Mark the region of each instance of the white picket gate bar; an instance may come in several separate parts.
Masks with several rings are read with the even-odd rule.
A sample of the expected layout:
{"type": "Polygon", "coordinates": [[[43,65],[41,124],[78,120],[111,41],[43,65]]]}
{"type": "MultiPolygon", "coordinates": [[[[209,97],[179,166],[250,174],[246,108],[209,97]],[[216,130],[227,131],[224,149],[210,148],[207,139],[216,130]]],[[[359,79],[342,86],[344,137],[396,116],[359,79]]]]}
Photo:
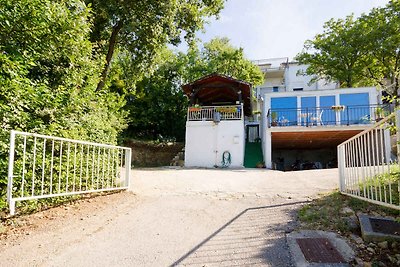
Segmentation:
{"type": "Polygon", "coordinates": [[[9,156],[7,198],[11,215],[15,214],[15,205],[17,201],[73,195],[87,193],[127,189],[129,185],[131,164],[131,148],[109,145],[31,133],[15,131],[11,131],[9,156]]]}
{"type": "MultiPolygon", "coordinates": [[[[340,193],[391,208],[400,209],[400,168],[397,156],[392,150],[396,143],[395,133],[399,131],[398,127],[400,114],[398,110],[397,120],[395,120],[396,114],[394,113],[380,121],[370,128],[345,141],[337,147],[340,189],[340,193]],[[397,121],[397,128],[394,122],[397,121]]],[[[397,143],[397,149],[399,148],[397,143]]]]}

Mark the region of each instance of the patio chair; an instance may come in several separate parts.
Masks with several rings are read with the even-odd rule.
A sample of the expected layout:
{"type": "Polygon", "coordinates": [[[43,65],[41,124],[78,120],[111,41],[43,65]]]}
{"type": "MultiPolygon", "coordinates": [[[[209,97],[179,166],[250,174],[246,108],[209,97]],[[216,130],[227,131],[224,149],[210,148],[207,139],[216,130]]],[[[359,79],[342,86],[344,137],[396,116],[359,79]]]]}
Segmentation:
{"type": "Polygon", "coordinates": [[[287,119],[283,116],[279,118],[278,123],[279,126],[289,126],[289,120],[287,119]]]}
{"type": "Polygon", "coordinates": [[[324,111],[323,109],[322,111],[318,111],[310,117],[311,126],[312,124],[313,126],[315,122],[315,125],[324,125],[324,124],[322,120],[322,115],[324,111]]]}

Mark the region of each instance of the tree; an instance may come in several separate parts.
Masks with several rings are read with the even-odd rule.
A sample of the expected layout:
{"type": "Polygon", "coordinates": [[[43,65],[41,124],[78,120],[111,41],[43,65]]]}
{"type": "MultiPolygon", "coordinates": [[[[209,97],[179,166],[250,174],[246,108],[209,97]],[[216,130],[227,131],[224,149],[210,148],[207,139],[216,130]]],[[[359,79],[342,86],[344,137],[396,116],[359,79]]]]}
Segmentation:
{"type": "Polygon", "coordinates": [[[322,34],[317,34],[313,40],[307,40],[304,46],[304,50],[296,56],[296,60],[303,64],[310,64],[306,71],[306,75],[317,75],[315,79],[323,79],[329,81],[338,81],[341,87],[351,87],[368,84],[363,78],[362,74],[363,68],[360,58],[365,56],[365,42],[363,42],[363,36],[359,34],[357,24],[352,15],[345,18],[347,19],[330,20],[324,24],[324,30],[322,34]]]}
{"type": "Polygon", "coordinates": [[[236,48],[231,45],[228,38],[224,37],[225,38],[215,38],[204,44],[202,49],[200,51],[196,46],[191,48],[186,55],[181,55],[181,59],[183,64],[187,70],[183,73],[186,73],[186,77],[184,77],[185,82],[189,82],[211,73],[217,73],[227,75],[237,79],[245,81],[255,86],[263,83],[263,74],[258,66],[254,65],[250,60],[246,59],[242,48],[236,48]]]}
{"type": "Polygon", "coordinates": [[[339,81],[341,87],[367,86],[374,85],[381,87],[392,97],[399,97],[400,53],[400,1],[390,1],[387,6],[380,8],[375,8],[368,14],[363,14],[360,18],[354,19],[352,15],[343,20],[330,20],[324,26],[324,32],[315,36],[313,40],[306,41],[302,52],[298,54],[296,58],[300,63],[309,64],[307,75],[316,74],[318,79],[323,79],[339,81]]]}
{"type": "Polygon", "coordinates": [[[182,33],[185,33],[185,39],[189,41],[193,38],[196,32],[203,27],[204,22],[204,18],[218,14],[223,6],[223,0],[146,0],[139,1],[133,0],[124,1],[120,0],[112,0],[108,1],[98,0],[86,0],[85,2],[92,6],[94,17],[94,25],[91,37],[91,40],[98,45],[100,51],[106,54],[105,64],[102,73],[100,82],[98,83],[97,90],[101,90],[104,86],[106,80],[116,47],[119,45],[130,52],[136,70],[140,72],[149,66],[158,50],[168,43],[176,45],[180,42],[182,33]]]}
{"type": "Polygon", "coordinates": [[[366,44],[365,48],[367,52],[365,57],[361,59],[365,68],[363,73],[373,84],[385,89],[386,93],[391,97],[400,100],[400,1],[390,1],[386,7],[380,8],[374,8],[369,14],[361,16],[359,20],[360,29],[363,33],[366,44]]]}
{"type": "MultiPolygon", "coordinates": [[[[245,58],[242,49],[231,46],[227,38],[216,38],[207,43],[200,50],[197,45],[193,45],[187,53],[174,53],[166,48],[163,49],[154,65],[155,71],[147,75],[133,86],[134,90],[129,90],[126,108],[130,115],[129,125],[126,134],[137,138],[170,139],[180,141],[184,140],[186,116],[188,101],[181,88],[182,84],[187,83],[214,72],[223,74],[255,84],[263,84],[263,75],[259,68],[245,58]]],[[[110,76],[113,80],[111,87],[115,90],[124,90],[123,87],[133,85],[120,82],[125,75],[123,69],[130,69],[127,64],[122,70],[115,65],[130,63],[125,58],[121,58],[122,62],[116,61],[110,76]],[[114,72],[119,69],[118,74],[114,72]]]]}
{"type": "MultiPolygon", "coordinates": [[[[79,0],[54,1],[50,0],[0,0],[0,159],[0,209],[5,206],[4,197],[6,191],[7,177],[6,173],[10,130],[17,130],[30,132],[105,143],[116,143],[118,135],[126,126],[125,121],[125,113],[122,109],[125,100],[114,92],[96,92],[96,86],[100,76],[101,60],[92,54],[93,47],[89,39],[91,24],[90,10],[79,0]]],[[[15,165],[21,164],[17,156],[15,165]]]]}
{"type": "Polygon", "coordinates": [[[178,57],[166,48],[164,48],[159,59],[158,68],[152,73],[145,77],[135,85],[135,90],[127,94],[127,104],[125,107],[129,114],[129,124],[126,135],[142,139],[165,140],[173,140],[180,141],[184,140],[187,99],[184,95],[180,86],[181,75],[179,68],[178,57]]]}

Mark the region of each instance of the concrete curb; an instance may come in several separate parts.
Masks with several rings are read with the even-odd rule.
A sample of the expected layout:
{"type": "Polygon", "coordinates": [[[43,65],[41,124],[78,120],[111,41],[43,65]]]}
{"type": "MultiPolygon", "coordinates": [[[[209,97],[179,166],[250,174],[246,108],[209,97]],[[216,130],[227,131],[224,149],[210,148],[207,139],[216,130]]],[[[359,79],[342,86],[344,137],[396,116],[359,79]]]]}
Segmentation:
{"type": "Polygon", "coordinates": [[[370,219],[376,219],[385,221],[389,221],[393,222],[393,220],[391,219],[386,218],[382,217],[374,217],[362,214],[358,215],[361,228],[362,238],[367,242],[379,242],[387,240],[400,241],[400,236],[388,234],[381,233],[373,231],[373,230],[370,219]]]}
{"type": "Polygon", "coordinates": [[[355,256],[354,252],[348,244],[341,238],[336,234],[331,232],[319,231],[306,230],[302,230],[297,232],[293,232],[286,235],[287,242],[294,265],[298,267],[339,267],[350,266],[350,264],[344,263],[311,263],[306,260],[299,246],[296,241],[296,239],[301,238],[327,238],[331,243],[338,251],[347,262],[351,262],[355,256]]]}

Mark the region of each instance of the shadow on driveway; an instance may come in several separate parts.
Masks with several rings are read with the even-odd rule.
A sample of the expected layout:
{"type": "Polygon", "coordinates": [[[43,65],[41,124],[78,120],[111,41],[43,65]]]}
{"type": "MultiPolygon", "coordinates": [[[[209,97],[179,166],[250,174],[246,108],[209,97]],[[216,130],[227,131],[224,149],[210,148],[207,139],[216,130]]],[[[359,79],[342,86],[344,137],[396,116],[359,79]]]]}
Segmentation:
{"type": "Polygon", "coordinates": [[[264,266],[291,266],[292,264],[285,238],[285,232],[290,231],[294,226],[295,222],[296,210],[303,204],[308,202],[294,202],[282,204],[249,208],[244,210],[181,257],[169,266],[241,266],[245,265],[264,266]]]}

